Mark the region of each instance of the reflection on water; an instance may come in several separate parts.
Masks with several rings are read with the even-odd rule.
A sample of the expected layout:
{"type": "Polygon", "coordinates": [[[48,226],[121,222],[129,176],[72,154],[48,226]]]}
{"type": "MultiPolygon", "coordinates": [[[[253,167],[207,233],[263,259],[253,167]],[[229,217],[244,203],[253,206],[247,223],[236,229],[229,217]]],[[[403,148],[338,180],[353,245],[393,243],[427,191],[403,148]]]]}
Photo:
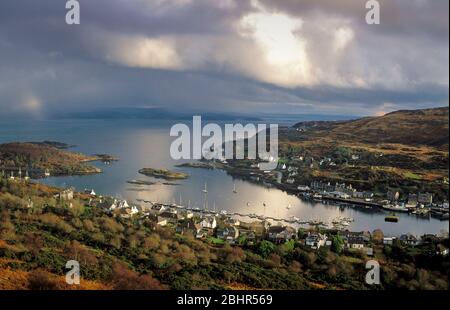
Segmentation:
{"type": "Polygon", "coordinates": [[[379,228],[390,234],[398,234],[409,232],[416,234],[437,233],[442,229],[448,230],[448,221],[440,221],[436,219],[421,219],[412,215],[400,214],[400,223],[385,223],[384,218],[386,213],[379,211],[343,208],[333,205],[303,201],[296,197],[274,188],[268,188],[233,178],[221,170],[208,170],[189,168],[174,168],[177,163],[169,157],[169,148],[171,139],[169,135],[170,123],[150,121],[64,120],[66,121],[54,121],[2,123],[0,127],[0,142],[13,141],[31,141],[54,140],[76,145],[72,150],[88,154],[107,153],[120,157],[120,161],[106,165],[94,163],[105,171],[101,174],[89,176],[53,177],[42,181],[48,184],[60,186],[73,186],[80,190],[91,187],[99,194],[122,197],[135,202],[139,199],[166,202],[181,202],[185,205],[202,208],[204,196],[202,190],[206,182],[208,188],[207,201],[210,209],[223,210],[248,214],[252,213],[278,218],[288,218],[294,216],[304,220],[318,219],[328,222],[339,216],[353,217],[355,221],[348,228],[354,230],[372,230],[379,228]],[[175,169],[189,173],[190,177],[186,180],[176,181],[177,185],[163,185],[161,181],[141,175],[137,171],[144,167],[175,169]],[[135,185],[125,182],[133,179],[159,182],[154,185],[135,185]],[[232,191],[235,184],[236,192],[232,191]]]}

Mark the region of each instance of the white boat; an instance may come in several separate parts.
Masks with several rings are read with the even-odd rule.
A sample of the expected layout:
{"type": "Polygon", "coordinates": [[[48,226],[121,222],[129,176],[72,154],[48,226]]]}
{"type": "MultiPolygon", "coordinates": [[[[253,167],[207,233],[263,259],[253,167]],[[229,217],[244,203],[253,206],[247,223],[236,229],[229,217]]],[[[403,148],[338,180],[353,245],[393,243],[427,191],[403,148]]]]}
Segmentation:
{"type": "Polygon", "coordinates": [[[321,194],[317,194],[317,193],[313,195],[313,199],[316,200],[322,200],[323,196],[321,194]]]}

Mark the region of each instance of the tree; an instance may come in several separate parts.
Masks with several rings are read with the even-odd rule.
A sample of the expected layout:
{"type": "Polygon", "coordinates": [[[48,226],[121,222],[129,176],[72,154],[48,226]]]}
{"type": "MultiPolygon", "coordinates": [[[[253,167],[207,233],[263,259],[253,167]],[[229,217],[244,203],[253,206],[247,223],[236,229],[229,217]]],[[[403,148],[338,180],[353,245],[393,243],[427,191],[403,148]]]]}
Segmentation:
{"type": "Polygon", "coordinates": [[[265,240],[263,240],[258,244],[257,251],[262,257],[266,258],[275,251],[275,246],[272,242],[265,240]]]}
{"type": "Polygon", "coordinates": [[[9,212],[7,210],[3,210],[1,215],[0,228],[0,238],[6,240],[15,240],[16,236],[15,232],[16,232],[15,226],[10,220],[9,212]]]}
{"type": "Polygon", "coordinates": [[[79,261],[82,265],[89,265],[93,266],[97,264],[97,259],[95,255],[88,249],[84,246],[79,243],[79,242],[75,240],[67,243],[64,249],[64,252],[67,258],[66,259],[79,261]]]}
{"type": "Polygon", "coordinates": [[[294,260],[295,261],[292,261],[289,265],[288,270],[291,272],[297,273],[301,271],[302,266],[299,262],[294,260]]]}
{"type": "Polygon", "coordinates": [[[144,239],[144,248],[146,249],[153,250],[159,248],[161,239],[159,238],[161,237],[157,234],[153,234],[144,239]]]}
{"type": "Polygon", "coordinates": [[[35,234],[35,233],[27,232],[24,236],[23,238],[23,242],[27,249],[35,256],[37,256],[40,252],[44,244],[42,239],[40,235],[35,234]]]}
{"type": "Polygon", "coordinates": [[[306,229],[300,228],[299,227],[297,234],[297,235],[299,239],[303,239],[307,233],[305,230],[306,229]]]}
{"type": "Polygon", "coordinates": [[[342,251],[344,247],[344,242],[343,238],[339,235],[337,235],[333,237],[331,249],[332,249],[332,251],[338,254],[340,254],[342,251]]]}
{"type": "Polygon", "coordinates": [[[295,240],[291,240],[293,239],[286,241],[286,242],[279,246],[279,251],[281,255],[285,256],[290,254],[294,251],[295,247],[295,240]]]}
{"type": "Polygon", "coordinates": [[[375,230],[374,230],[372,234],[372,238],[375,242],[380,243],[382,243],[384,236],[384,234],[382,230],[381,229],[377,229],[375,230]]]}

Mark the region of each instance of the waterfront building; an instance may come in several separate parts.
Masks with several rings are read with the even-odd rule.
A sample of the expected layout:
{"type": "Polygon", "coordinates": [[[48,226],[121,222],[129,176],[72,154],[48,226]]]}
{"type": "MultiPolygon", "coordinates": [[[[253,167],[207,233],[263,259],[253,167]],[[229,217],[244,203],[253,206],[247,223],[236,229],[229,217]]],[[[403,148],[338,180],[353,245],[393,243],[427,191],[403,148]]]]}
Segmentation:
{"type": "Polygon", "coordinates": [[[433,194],[431,193],[425,192],[427,193],[420,193],[419,192],[417,201],[421,204],[427,205],[431,205],[433,201],[433,194]]]}

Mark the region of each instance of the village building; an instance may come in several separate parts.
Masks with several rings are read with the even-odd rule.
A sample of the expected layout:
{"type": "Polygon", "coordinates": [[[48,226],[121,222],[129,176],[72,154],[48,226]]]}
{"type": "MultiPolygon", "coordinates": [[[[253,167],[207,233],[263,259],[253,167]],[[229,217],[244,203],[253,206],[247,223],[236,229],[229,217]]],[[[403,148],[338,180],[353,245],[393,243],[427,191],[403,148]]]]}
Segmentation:
{"type": "Polygon", "coordinates": [[[308,235],[305,240],[305,245],[308,246],[313,249],[319,249],[326,244],[327,238],[327,236],[323,234],[317,233],[308,233],[308,235]]]}
{"type": "Polygon", "coordinates": [[[396,237],[384,237],[383,240],[383,244],[386,245],[393,245],[393,244],[396,239],[396,237]]]}
{"type": "Polygon", "coordinates": [[[110,211],[112,211],[116,209],[124,209],[129,208],[129,205],[127,201],[126,200],[122,200],[114,199],[112,203],[109,208],[110,211]]]}
{"type": "Polygon", "coordinates": [[[93,196],[96,196],[96,194],[94,190],[95,189],[85,189],[84,192],[85,194],[93,196]]]}
{"type": "Polygon", "coordinates": [[[345,199],[349,199],[352,197],[347,193],[339,191],[334,191],[330,193],[331,196],[336,198],[345,199]]]}
{"type": "Polygon", "coordinates": [[[233,226],[239,226],[241,223],[239,219],[231,218],[232,217],[228,217],[223,221],[227,224],[233,226]]]}
{"type": "Polygon", "coordinates": [[[113,211],[114,216],[115,215],[118,215],[123,218],[131,218],[131,217],[139,212],[136,206],[131,206],[133,207],[123,208],[118,208],[113,211]]]}
{"type": "Polygon", "coordinates": [[[418,196],[418,203],[426,205],[431,205],[433,201],[433,194],[427,192],[425,193],[419,193],[418,196]]]}
{"type": "Polygon", "coordinates": [[[204,229],[202,228],[198,230],[195,237],[198,239],[204,239],[210,236],[212,236],[213,230],[209,229],[204,229]]]}
{"type": "Polygon", "coordinates": [[[197,233],[200,229],[201,228],[199,224],[195,222],[192,218],[188,219],[187,219],[179,221],[176,227],[176,232],[179,234],[184,235],[188,234],[194,236],[196,236],[197,233]]]}
{"type": "Polygon", "coordinates": [[[354,191],[352,195],[354,198],[365,199],[372,199],[374,195],[372,192],[366,191],[354,191]]]}
{"type": "Polygon", "coordinates": [[[216,231],[216,237],[230,243],[234,243],[237,238],[238,240],[239,234],[239,230],[234,226],[225,226],[227,227],[219,228],[216,231]]]}
{"type": "Polygon", "coordinates": [[[168,207],[165,206],[161,204],[155,204],[153,205],[152,205],[149,211],[150,214],[157,215],[168,210],[168,207]]]}
{"type": "Polygon", "coordinates": [[[388,191],[387,194],[387,199],[392,202],[398,201],[398,200],[400,196],[399,192],[395,191],[388,191]]]}
{"type": "Polygon", "coordinates": [[[286,181],[287,184],[294,184],[295,183],[295,179],[291,178],[288,178],[286,181]]]}
{"type": "Polygon", "coordinates": [[[411,193],[409,193],[408,196],[408,204],[411,205],[416,206],[418,203],[418,198],[417,194],[411,193]]]}
{"type": "Polygon", "coordinates": [[[418,239],[418,238],[411,234],[404,234],[400,236],[399,239],[402,243],[407,245],[414,246],[418,245],[420,242],[418,239]]]}
{"type": "Polygon", "coordinates": [[[217,227],[217,222],[216,217],[212,216],[214,217],[205,217],[201,220],[200,225],[201,228],[214,229],[217,227]]]}
{"type": "Polygon", "coordinates": [[[276,243],[282,243],[288,240],[295,239],[297,237],[295,229],[289,226],[273,226],[268,229],[267,234],[267,239],[276,243]]]}
{"type": "Polygon", "coordinates": [[[438,244],[437,247],[436,255],[437,253],[437,255],[446,256],[449,254],[449,249],[443,245],[442,244],[438,244]]]}
{"type": "Polygon", "coordinates": [[[239,226],[240,231],[246,230],[254,232],[256,238],[263,238],[265,235],[269,227],[269,225],[267,221],[256,221],[249,223],[245,222],[241,222],[239,226]]]}
{"type": "Polygon", "coordinates": [[[74,190],[73,188],[69,188],[62,191],[58,194],[57,193],[57,198],[62,201],[67,200],[72,200],[74,197],[74,190]]]}
{"type": "Polygon", "coordinates": [[[194,217],[194,213],[193,212],[189,210],[184,210],[186,211],[182,212],[183,216],[187,219],[192,219],[194,217]]]}
{"type": "Polygon", "coordinates": [[[253,245],[256,241],[256,233],[253,231],[245,229],[239,229],[239,234],[240,238],[244,238],[246,243],[249,245],[253,245]]]}
{"type": "Polygon", "coordinates": [[[165,226],[169,224],[173,225],[177,225],[178,221],[183,220],[184,220],[184,217],[182,215],[168,211],[164,211],[157,216],[157,222],[159,226],[165,226]]]}
{"type": "Polygon", "coordinates": [[[297,188],[298,190],[302,192],[306,192],[310,191],[310,187],[306,185],[299,185],[297,188]]]}
{"type": "Polygon", "coordinates": [[[363,249],[365,246],[365,242],[363,237],[361,236],[350,236],[346,238],[345,243],[346,247],[350,249],[363,249]]]}

